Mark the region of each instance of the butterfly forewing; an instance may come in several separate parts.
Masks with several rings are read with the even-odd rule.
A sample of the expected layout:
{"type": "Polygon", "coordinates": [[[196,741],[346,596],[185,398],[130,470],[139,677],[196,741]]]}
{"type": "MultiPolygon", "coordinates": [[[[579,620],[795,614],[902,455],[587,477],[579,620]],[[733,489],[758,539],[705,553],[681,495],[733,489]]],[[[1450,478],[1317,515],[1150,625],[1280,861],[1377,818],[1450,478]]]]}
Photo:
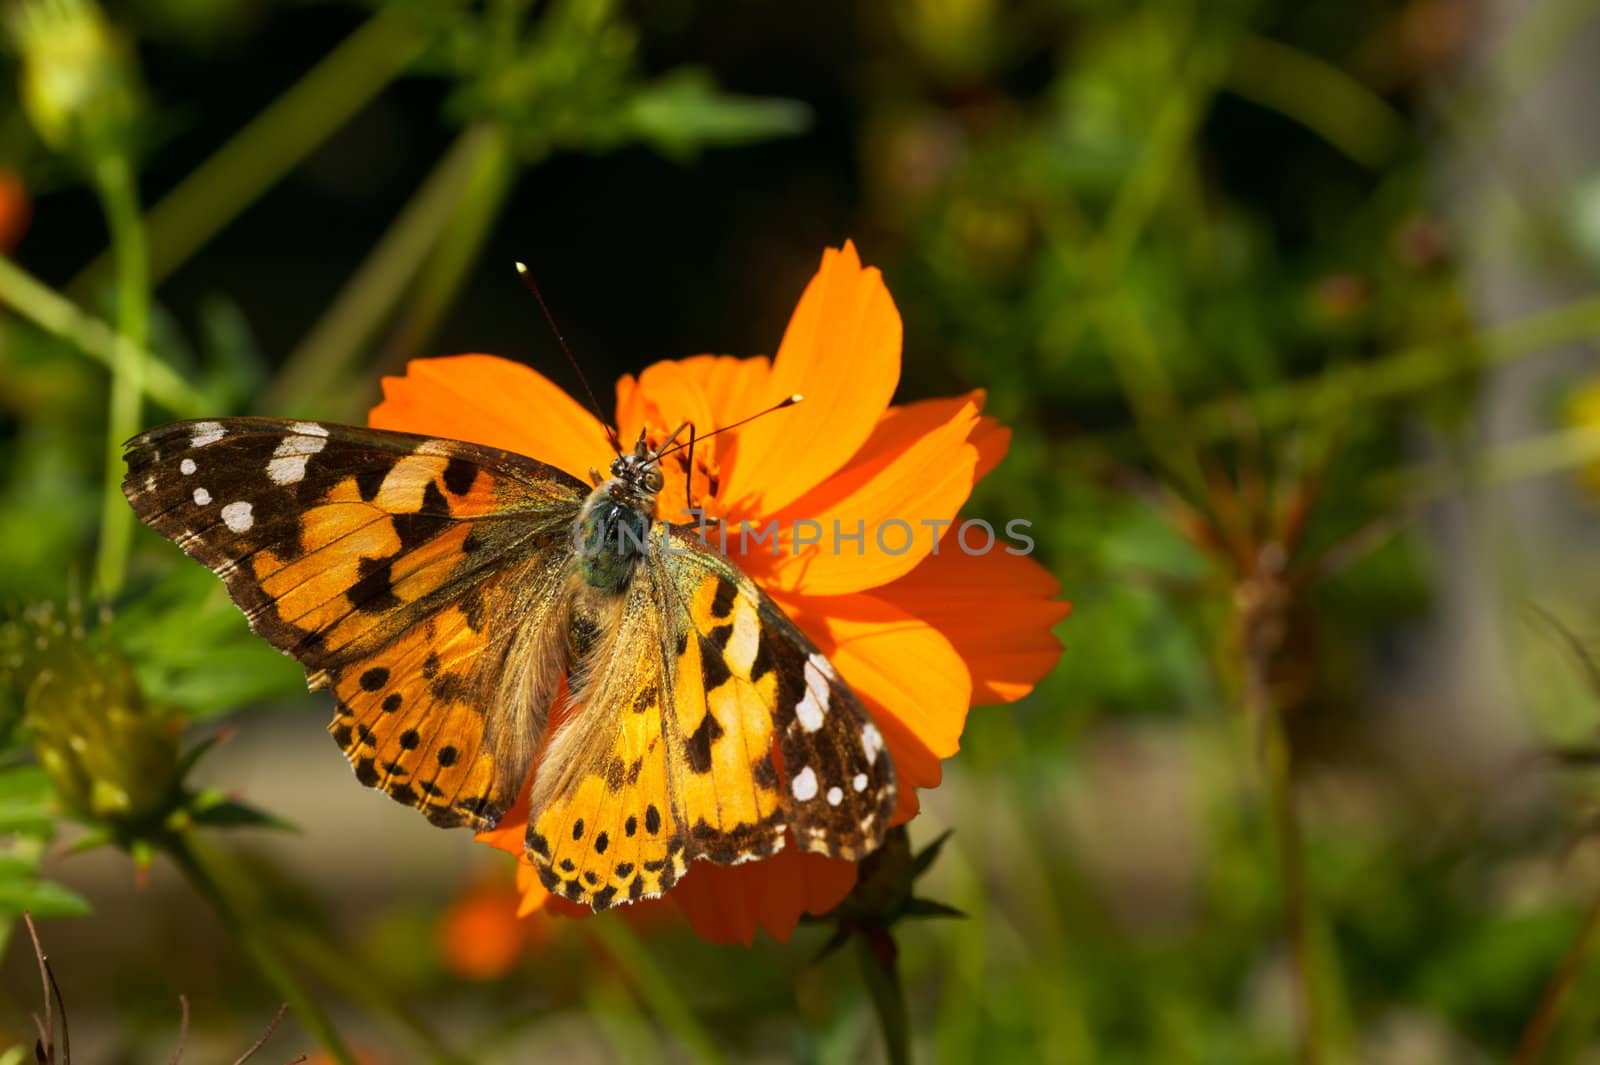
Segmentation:
{"type": "Polygon", "coordinates": [[[364,782],[422,810],[437,823],[488,826],[514,798],[532,755],[532,739],[508,745],[489,741],[538,727],[554,686],[546,675],[526,675],[525,659],[551,659],[548,635],[562,623],[538,605],[555,599],[570,526],[586,491],[580,482],[550,467],[493,448],[353,427],[261,419],[226,419],[170,424],[129,441],[124,491],[139,517],[221,576],[255,631],[306,666],[312,687],[331,686],[340,702],[331,729],[364,782]]]}

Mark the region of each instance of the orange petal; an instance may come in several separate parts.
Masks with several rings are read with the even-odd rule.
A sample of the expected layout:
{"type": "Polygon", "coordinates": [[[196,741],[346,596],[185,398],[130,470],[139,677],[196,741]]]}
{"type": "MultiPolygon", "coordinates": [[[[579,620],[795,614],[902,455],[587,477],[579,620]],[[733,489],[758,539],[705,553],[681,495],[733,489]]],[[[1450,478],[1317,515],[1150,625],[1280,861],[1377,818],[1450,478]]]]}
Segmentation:
{"type": "Polygon", "coordinates": [[[701,861],[692,863],[687,874],[664,896],[676,903],[701,937],[713,942],[752,944],[758,926],[780,942],[787,942],[802,913],[824,914],[844,899],[856,882],[856,864],[796,849],[792,839],[783,850],[767,859],[735,866],[721,866],[701,861]]]}
{"type": "Polygon", "coordinates": [[[768,393],[770,362],[764,355],[742,358],[730,356],[699,355],[677,361],[677,365],[686,376],[697,382],[710,407],[714,423],[702,428],[708,432],[758,413],[768,393]]]}
{"type": "MultiPolygon", "coordinates": [[[[681,362],[669,360],[655,363],[644,370],[636,381],[629,375],[618,382],[617,422],[622,438],[630,444],[647,422],[657,431],[670,432],[685,422],[693,422],[698,434],[705,434],[716,418],[699,378],[685,369],[681,362]]],[[[718,438],[713,438],[698,446],[714,449],[718,438]]]]}
{"type": "Polygon", "coordinates": [[[964,660],[973,682],[972,699],[977,704],[1011,702],[1027,694],[1057,663],[1063,647],[1051,630],[1070,612],[1070,605],[1054,598],[1061,589],[1056,579],[1033,559],[1011,554],[1001,547],[980,556],[963,553],[955,536],[945,536],[939,551],[896,582],[874,591],[874,595],[937,628],[964,660]]]}
{"type": "Polygon", "coordinates": [[[385,377],[382,381],[384,400],[369,412],[370,426],[469,441],[513,451],[553,465],[587,482],[590,467],[607,467],[614,454],[603,427],[593,415],[545,377],[530,368],[496,356],[472,354],[410,361],[403,377],[385,377]]]}
{"type": "Polygon", "coordinates": [[[728,509],[745,514],[775,513],[842,467],[866,441],[891,398],[900,376],[901,319],[877,269],[862,267],[853,244],[847,241],[842,251],[826,250],[820,270],[804,291],[776,355],[761,401],[749,413],[796,393],[806,396],[805,402],[739,429],[735,448],[724,452],[725,480],[719,494],[728,509]]]}
{"type": "Polygon", "coordinates": [[[729,551],[762,583],[812,596],[845,594],[886,584],[912,570],[934,547],[943,526],[955,518],[971,492],[979,452],[968,439],[980,426],[981,392],[970,396],[921,402],[893,409],[884,417],[853,461],[840,473],[778,514],[778,554],[759,546],[744,554],[741,543],[730,538],[729,551]],[[795,550],[798,540],[819,538],[819,542],[795,550]]]}
{"type": "Polygon", "coordinates": [[[975,481],[980,480],[995,468],[1008,452],[1012,436],[1011,430],[992,417],[984,416],[979,419],[979,426],[968,439],[978,450],[979,455],[974,475],[975,481]]]}

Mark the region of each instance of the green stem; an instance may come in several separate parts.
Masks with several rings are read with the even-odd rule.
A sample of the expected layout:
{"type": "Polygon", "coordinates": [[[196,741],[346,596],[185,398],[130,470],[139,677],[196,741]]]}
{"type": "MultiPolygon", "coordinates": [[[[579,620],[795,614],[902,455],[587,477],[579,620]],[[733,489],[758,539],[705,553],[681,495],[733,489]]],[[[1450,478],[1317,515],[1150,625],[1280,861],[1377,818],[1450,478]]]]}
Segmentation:
{"type": "Polygon", "coordinates": [[[144,368],[141,352],[146,342],[150,294],[147,255],[135,176],[128,158],[118,155],[102,160],[94,169],[94,182],[108,223],[117,276],[117,342],[114,349],[107,430],[106,462],[96,577],[101,596],[111,599],[121,590],[131,543],[132,513],[122,496],[122,444],[140,429],[144,368]]]}
{"type": "Polygon", "coordinates": [[[1357,164],[1373,170],[1381,169],[1408,139],[1407,123],[1379,96],[1343,70],[1318,57],[1267,38],[1248,33],[1240,38],[1227,77],[1227,87],[1239,96],[1299,123],[1357,164]]]}
{"type": "Polygon", "coordinates": [[[1600,896],[1597,896],[1590,906],[1578,933],[1545,986],[1535,1010],[1520,1038],[1512,1061],[1514,1065],[1534,1065],[1541,1060],[1550,1037],[1553,1033],[1572,990],[1581,975],[1600,937],[1600,896]]]}
{"type": "Polygon", "coordinates": [[[212,908],[222,925],[251,958],[260,972],[289,1006],[301,1024],[340,1065],[357,1065],[356,1059],[325,1013],[283,960],[272,943],[241,917],[235,903],[217,875],[202,857],[202,847],[192,836],[174,835],[165,840],[164,849],[196,891],[212,908]]]}
{"type": "MultiPolygon", "coordinates": [[[[0,305],[8,306],[41,329],[65,341],[108,369],[114,368],[121,348],[128,345],[106,323],[87,313],[22,269],[11,260],[0,255],[0,305]]],[[[208,412],[208,399],[150,351],[140,348],[137,355],[144,368],[141,380],[145,394],[154,403],[176,414],[198,417],[208,412]]]]}
{"type": "Polygon", "coordinates": [[[876,935],[858,933],[853,936],[859,966],[883,1035],[887,1059],[891,1065],[911,1065],[912,1057],[908,1015],[903,985],[900,979],[896,946],[888,931],[876,935]]]}
{"type": "MultiPolygon", "coordinates": [[[[412,5],[394,4],[383,7],[157,203],[147,220],[151,275],[158,284],[381,92],[417,58],[427,41],[412,5]]],[[[79,294],[92,285],[110,266],[103,255],[78,276],[68,290],[79,294]]]]}
{"type": "Polygon", "coordinates": [[[725,1061],[710,1034],[701,1026],[669,977],[659,968],[650,954],[618,915],[606,914],[583,922],[583,927],[616,961],[646,1005],[661,1024],[674,1034],[695,1059],[708,1065],[722,1065],[725,1061]]]}
{"type": "Polygon", "coordinates": [[[325,395],[350,364],[360,357],[368,341],[399,300],[454,216],[486,154],[499,150],[504,135],[494,125],[482,124],[470,127],[457,138],[327,310],[289,358],[260,403],[265,411],[303,410],[303,405],[325,395]]]}
{"type": "MultiPolygon", "coordinates": [[[[1264,757],[1267,780],[1267,798],[1273,826],[1283,894],[1285,930],[1289,943],[1295,970],[1296,1017],[1300,1046],[1300,1060],[1306,1065],[1316,1065],[1324,1059],[1325,1029],[1322,1018],[1313,923],[1302,838],[1294,803],[1290,749],[1279,716],[1262,691],[1250,698],[1257,703],[1258,723],[1265,731],[1264,757]]],[[[1251,685],[1265,684],[1263,677],[1246,680],[1251,685]]]]}

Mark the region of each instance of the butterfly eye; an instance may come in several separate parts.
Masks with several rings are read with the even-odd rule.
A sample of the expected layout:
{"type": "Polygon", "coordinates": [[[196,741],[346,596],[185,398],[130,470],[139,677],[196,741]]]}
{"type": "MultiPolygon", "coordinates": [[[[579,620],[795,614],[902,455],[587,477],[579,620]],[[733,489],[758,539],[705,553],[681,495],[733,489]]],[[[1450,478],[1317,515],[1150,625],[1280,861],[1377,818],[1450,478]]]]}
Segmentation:
{"type": "Polygon", "coordinates": [[[649,491],[655,492],[659,492],[662,488],[664,484],[664,477],[659,467],[652,466],[645,471],[644,478],[644,484],[649,491]]]}

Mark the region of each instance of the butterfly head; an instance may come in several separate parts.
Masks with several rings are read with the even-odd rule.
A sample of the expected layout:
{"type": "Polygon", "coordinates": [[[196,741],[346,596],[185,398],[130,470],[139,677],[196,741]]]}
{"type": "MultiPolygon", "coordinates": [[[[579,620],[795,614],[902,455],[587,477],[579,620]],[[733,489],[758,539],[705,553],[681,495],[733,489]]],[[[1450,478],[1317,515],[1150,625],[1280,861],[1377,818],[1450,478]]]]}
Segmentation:
{"type": "Polygon", "coordinates": [[[664,477],[660,467],[660,453],[667,445],[656,448],[650,447],[642,430],[640,436],[633,450],[619,455],[610,466],[611,479],[601,486],[607,496],[615,501],[647,514],[654,514],[656,507],[656,497],[663,487],[664,477]]]}

